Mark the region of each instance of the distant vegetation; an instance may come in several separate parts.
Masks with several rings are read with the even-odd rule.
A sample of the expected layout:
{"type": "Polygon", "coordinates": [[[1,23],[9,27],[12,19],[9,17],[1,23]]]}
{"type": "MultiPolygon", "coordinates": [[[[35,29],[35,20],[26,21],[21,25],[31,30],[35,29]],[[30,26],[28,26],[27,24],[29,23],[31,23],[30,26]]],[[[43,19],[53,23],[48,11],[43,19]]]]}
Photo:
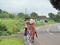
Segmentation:
{"type": "Polygon", "coordinates": [[[0,9],[0,18],[13,18],[15,16],[7,12],[0,9]]]}
{"type": "Polygon", "coordinates": [[[56,13],[58,14],[50,13],[48,14],[50,19],[56,21],[56,22],[60,22],[60,12],[56,13]]]}
{"type": "Polygon", "coordinates": [[[23,12],[16,14],[18,15],[7,13],[9,12],[4,11],[0,9],[0,18],[20,18],[31,17],[38,18],[38,14],[36,12],[32,12],[30,15],[30,17],[28,14],[24,14],[23,12]]]}
{"type": "MultiPolygon", "coordinates": [[[[38,26],[42,26],[42,23],[39,22],[38,24],[38,20],[42,20],[38,17],[38,14],[36,12],[32,12],[29,16],[28,14],[25,14],[22,12],[17,14],[16,16],[15,14],[11,14],[7,12],[0,9],[0,36],[4,35],[7,36],[7,35],[12,35],[12,34],[15,34],[16,32],[23,32],[24,31],[24,23],[25,23],[25,19],[27,16],[28,18],[34,18],[37,19],[35,25],[37,28],[38,26]]],[[[60,21],[58,20],[58,17],[60,20],[59,15],[58,16],[51,13],[49,13],[49,18],[46,18],[46,21],[49,21],[49,19],[51,20],[54,20],[54,21],[60,21]],[[57,17],[57,18],[56,17],[57,17]]],[[[44,22],[43,25],[48,24],[44,22]]],[[[43,20],[45,20],[45,18],[43,20]]],[[[50,22],[52,22],[50,21],[50,22]]],[[[49,23],[49,22],[48,23],[49,23]]]]}

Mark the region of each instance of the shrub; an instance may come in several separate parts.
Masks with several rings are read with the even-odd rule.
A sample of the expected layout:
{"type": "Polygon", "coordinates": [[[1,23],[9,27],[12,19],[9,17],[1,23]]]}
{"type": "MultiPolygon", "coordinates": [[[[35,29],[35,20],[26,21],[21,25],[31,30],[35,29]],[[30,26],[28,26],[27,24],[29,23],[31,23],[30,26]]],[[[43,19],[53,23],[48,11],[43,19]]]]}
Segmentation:
{"type": "Polygon", "coordinates": [[[1,24],[0,25],[0,31],[7,31],[7,29],[5,25],[1,24]]]}

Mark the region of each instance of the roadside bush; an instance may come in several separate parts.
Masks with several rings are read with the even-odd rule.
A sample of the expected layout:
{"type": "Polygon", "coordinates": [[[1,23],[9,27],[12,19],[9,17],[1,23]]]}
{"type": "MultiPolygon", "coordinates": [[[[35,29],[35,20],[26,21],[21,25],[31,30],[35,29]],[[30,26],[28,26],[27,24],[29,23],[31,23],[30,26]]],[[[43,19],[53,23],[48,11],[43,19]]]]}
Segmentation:
{"type": "Polygon", "coordinates": [[[9,32],[7,32],[10,36],[12,33],[8,31],[9,32]]]}
{"type": "Polygon", "coordinates": [[[7,29],[5,25],[1,24],[0,25],[0,31],[7,31],[7,29]]]}
{"type": "Polygon", "coordinates": [[[11,32],[8,31],[5,25],[1,24],[0,25],[0,36],[4,36],[11,35],[11,32]]]}

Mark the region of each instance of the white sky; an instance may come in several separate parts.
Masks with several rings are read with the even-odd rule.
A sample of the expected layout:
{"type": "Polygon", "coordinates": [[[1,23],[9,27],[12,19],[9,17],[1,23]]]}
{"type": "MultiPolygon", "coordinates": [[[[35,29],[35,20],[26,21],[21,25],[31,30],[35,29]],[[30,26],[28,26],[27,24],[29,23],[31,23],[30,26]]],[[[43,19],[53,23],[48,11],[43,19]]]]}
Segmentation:
{"type": "Polygon", "coordinates": [[[29,13],[34,12],[38,13],[40,15],[46,15],[46,17],[48,13],[51,12],[56,13],[57,11],[57,10],[53,8],[54,7],[50,4],[49,0],[0,0],[0,9],[10,12],[10,13],[14,13],[23,12],[25,13],[25,7],[27,10],[28,15],[29,13]]]}

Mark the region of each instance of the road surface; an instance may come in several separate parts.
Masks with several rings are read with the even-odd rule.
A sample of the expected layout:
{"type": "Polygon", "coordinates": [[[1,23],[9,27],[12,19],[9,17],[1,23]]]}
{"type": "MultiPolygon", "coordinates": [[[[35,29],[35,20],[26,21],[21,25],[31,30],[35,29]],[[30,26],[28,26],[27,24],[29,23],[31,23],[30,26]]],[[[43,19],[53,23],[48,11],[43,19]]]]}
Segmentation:
{"type": "Polygon", "coordinates": [[[38,40],[37,41],[39,45],[60,45],[60,24],[58,23],[59,24],[55,24],[47,27],[47,26],[39,28],[37,32],[38,34],[38,40]]]}

